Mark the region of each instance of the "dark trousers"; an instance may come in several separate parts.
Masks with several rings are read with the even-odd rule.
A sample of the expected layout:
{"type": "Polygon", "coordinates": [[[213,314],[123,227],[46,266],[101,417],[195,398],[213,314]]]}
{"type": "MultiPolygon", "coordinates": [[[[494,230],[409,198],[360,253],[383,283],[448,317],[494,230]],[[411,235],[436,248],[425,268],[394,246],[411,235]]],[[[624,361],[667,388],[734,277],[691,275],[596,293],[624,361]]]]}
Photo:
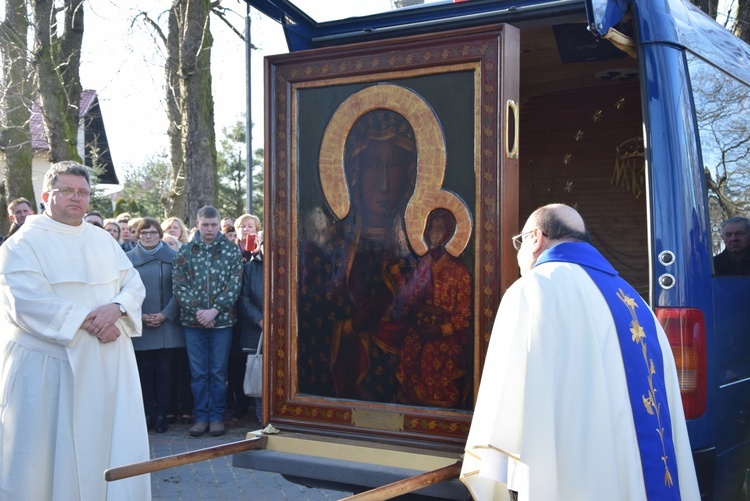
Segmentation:
{"type": "Polygon", "coordinates": [[[191,386],[191,377],[186,348],[182,347],[173,349],[173,370],[174,376],[172,380],[172,393],[169,413],[178,417],[185,415],[192,415],[193,411],[193,398],[191,386]]]}
{"type": "Polygon", "coordinates": [[[174,355],[173,349],[159,349],[155,350],[135,351],[139,372],[144,404],[145,416],[163,416],[167,414],[170,401],[172,382],[172,371],[174,355]]]}

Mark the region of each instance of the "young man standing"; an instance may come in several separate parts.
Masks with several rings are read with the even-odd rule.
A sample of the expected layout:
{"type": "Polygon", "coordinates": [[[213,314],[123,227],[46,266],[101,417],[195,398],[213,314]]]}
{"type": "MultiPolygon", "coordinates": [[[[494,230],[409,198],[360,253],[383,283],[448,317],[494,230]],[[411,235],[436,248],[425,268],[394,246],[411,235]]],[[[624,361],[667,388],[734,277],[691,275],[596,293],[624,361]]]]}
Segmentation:
{"type": "Polygon", "coordinates": [[[242,275],[242,262],[238,246],[229,241],[220,231],[220,214],[214,207],[206,206],[198,211],[196,225],[199,235],[180,248],[173,267],[173,291],[181,310],[181,321],[184,327],[186,345],[192,378],[191,385],[195,401],[194,408],[195,423],[190,432],[190,436],[200,436],[208,430],[212,436],[223,435],[225,431],[224,420],[226,409],[227,377],[228,358],[231,344],[232,328],[236,321],[235,303],[240,292],[242,275]]]}

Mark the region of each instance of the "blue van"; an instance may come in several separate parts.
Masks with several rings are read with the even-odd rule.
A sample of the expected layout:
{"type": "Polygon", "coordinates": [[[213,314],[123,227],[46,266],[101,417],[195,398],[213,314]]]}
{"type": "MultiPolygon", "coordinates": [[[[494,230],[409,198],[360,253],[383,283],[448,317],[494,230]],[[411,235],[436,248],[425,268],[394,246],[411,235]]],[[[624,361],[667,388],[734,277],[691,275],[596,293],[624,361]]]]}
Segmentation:
{"type": "MultiPolygon", "coordinates": [[[[235,456],[234,465],[276,471],[301,482],[373,487],[455,462],[462,452],[493,318],[503,290],[519,276],[509,238],[536,206],[559,201],[576,207],[585,219],[595,245],[655,309],[673,345],[702,498],[722,500],[749,499],[750,435],[750,276],[717,274],[713,258],[723,250],[722,222],[733,216],[750,216],[750,47],[684,0],[502,0],[437,1],[340,20],[337,12],[306,14],[294,0],[247,0],[248,5],[281,24],[291,53],[266,59],[265,190],[266,276],[264,421],[282,431],[268,449],[235,456]],[[468,277],[467,296],[450,307],[466,313],[452,324],[462,333],[450,347],[455,358],[439,361],[441,374],[405,363],[413,355],[409,332],[394,320],[399,305],[377,306],[374,296],[362,312],[353,276],[361,264],[367,232],[357,214],[356,193],[376,189],[354,165],[359,130],[374,134],[403,134],[403,151],[419,150],[413,169],[397,179],[390,192],[406,198],[427,182],[457,214],[456,269],[468,277]],[[437,389],[428,383],[442,374],[450,384],[437,389]]],[[[409,220],[418,208],[405,205],[388,234],[408,236],[400,261],[387,269],[395,285],[403,269],[418,269],[423,241],[412,236],[425,229],[409,220]]],[[[456,481],[423,493],[436,497],[467,498],[468,492],[456,481]]],[[[436,313],[418,304],[418,294],[401,302],[444,322],[445,311],[436,313]]]]}

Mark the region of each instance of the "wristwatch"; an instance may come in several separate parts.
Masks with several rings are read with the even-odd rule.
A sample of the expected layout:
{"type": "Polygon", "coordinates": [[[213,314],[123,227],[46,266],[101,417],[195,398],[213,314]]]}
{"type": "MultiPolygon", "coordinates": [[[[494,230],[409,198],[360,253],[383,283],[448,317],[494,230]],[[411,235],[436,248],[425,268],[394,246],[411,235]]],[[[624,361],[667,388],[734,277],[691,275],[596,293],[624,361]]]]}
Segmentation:
{"type": "Polygon", "coordinates": [[[112,303],[114,304],[118,307],[121,314],[121,316],[123,316],[127,315],[127,312],[125,308],[122,304],[118,303],[112,303]]]}

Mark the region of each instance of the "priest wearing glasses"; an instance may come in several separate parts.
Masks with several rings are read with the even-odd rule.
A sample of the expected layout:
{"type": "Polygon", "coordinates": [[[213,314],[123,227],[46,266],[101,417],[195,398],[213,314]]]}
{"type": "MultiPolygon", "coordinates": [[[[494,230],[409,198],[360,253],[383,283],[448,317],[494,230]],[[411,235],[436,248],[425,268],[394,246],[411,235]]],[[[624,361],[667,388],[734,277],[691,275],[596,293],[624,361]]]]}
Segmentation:
{"type": "Polygon", "coordinates": [[[89,174],[85,166],[69,161],[55,163],[45,175],[43,199],[46,207],[44,214],[28,216],[24,225],[0,247],[0,350],[0,403],[0,499],[67,500],[149,500],[151,496],[149,474],[108,484],[103,477],[104,469],[149,460],[149,446],[137,369],[131,337],[141,336],[141,306],[145,293],[141,279],[117,243],[108,233],[84,221],[90,198],[89,174]]]}
{"type": "Polygon", "coordinates": [[[587,500],[700,499],[682,405],[675,364],[666,336],[648,306],[591,244],[582,218],[571,206],[555,204],[536,209],[514,241],[522,277],[507,290],[496,315],[460,477],[476,499],[587,500]]]}

